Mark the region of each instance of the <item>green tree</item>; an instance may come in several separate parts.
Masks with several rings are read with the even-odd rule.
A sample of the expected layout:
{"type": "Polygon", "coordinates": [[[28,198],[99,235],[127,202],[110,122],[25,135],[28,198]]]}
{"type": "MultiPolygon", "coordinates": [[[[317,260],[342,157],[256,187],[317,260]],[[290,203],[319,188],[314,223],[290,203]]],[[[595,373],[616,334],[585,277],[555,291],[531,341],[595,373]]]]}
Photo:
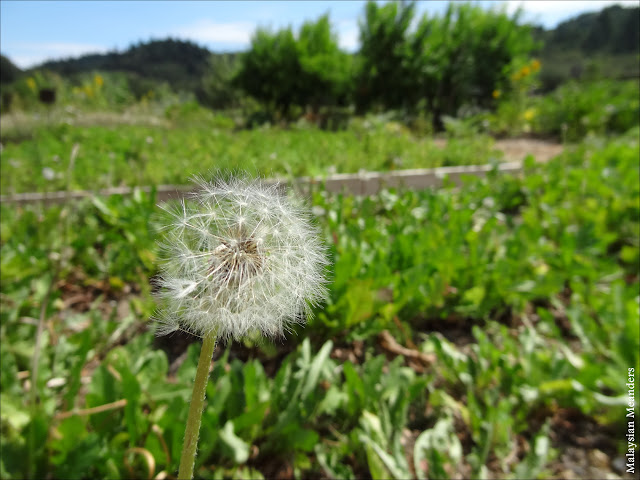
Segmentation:
{"type": "Polygon", "coordinates": [[[365,17],[360,26],[361,49],[358,56],[358,71],[356,79],[356,100],[360,111],[377,106],[389,109],[400,108],[410,112],[424,105],[435,120],[436,126],[441,126],[442,115],[456,115],[460,107],[467,104],[489,107],[492,101],[492,92],[501,85],[506,85],[511,65],[529,54],[535,45],[529,27],[518,24],[518,12],[511,18],[504,11],[488,10],[469,4],[450,3],[444,16],[431,17],[424,15],[417,23],[415,29],[411,29],[415,8],[415,3],[388,3],[382,6],[370,1],[365,8],[365,17]]]}
{"type": "Polygon", "coordinates": [[[237,88],[231,83],[237,67],[237,55],[233,54],[213,54],[209,61],[209,67],[203,76],[201,89],[202,93],[200,100],[205,106],[217,109],[223,109],[236,107],[240,104],[241,95],[237,88]]]}
{"type": "Polygon", "coordinates": [[[300,79],[299,100],[300,104],[309,105],[315,110],[324,105],[344,104],[348,102],[351,79],[351,56],[340,50],[338,45],[337,36],[332,32],[328,14],[324,15],[316,22],[310,21],[305,23],[301,28],[297,43],[299,59],[303,75],[300,79]]]}
{"type": "Polygon", "coordinates": [[[429,17],[425,14],[418,23],[416,30],[409,35],[408,41],[413,56],[409,75],[417,85],[415,90],[425,102],[437,126],[441,126],[442,115],[456,115],[463,105],[473,105],[488,108],[492,102],[492,93],[496,88],[507,88],[509,76],[515,66],[529,56],[535,44],[529,27],[518,23],[519,11],[512,18],[503,11],[485,10],[476,5],[451,3],[443,17],[429,17]]]}
{"type": "Polygon", "coordinates": [[[316,109],[323,105],[332,105],[346,102],[348,93],[350,69],[349,56],[339,50],[335,34],[331,30],[329,19],[327,14],[315,22],[308,22],[303,25],[296,40],[291,27],[273,33],[264,29],[258,29],[252,38],[251,49],[240,56],[240,65],[232,83],[270,108],[285,116],[289,115],[292,106],[311,106],[316,109]]]}
{"type": "Polygon", "coordinates": [[[399,3],[391,2],[381,6],[371,0],[366,4],[364,21],[360,22],[360,34],[361,48],[358,55],[358,65],[356,77],[356,102],[360,111],[377,105],[389,109],[404,107],[414,103],[411,94],[412,80],[410,66],[412,57],[408,36],[409,27],[414,16],[415,3],[399,3]]]}
{"type": "Polygon", "coordinates": [[[446,115],[456,115],[459,108],[465,104],[469,104],[487,107],[492,103],[492,92],[499,88],[505,88],[514,65],[528,56],[535,46],[529,26],[518,25],[519,11],[511,18],[503,11],[487,10],[475,5],[450,3],[444,17],[429,20],[425,15],[418,26],[416,34],[425,39],[422,52],[423,56],[418,75],[422,74],[421,83],[423,87],[424,96],[431,107],[436,118],[446,115]]]}
{"type": "Polygon", "coordinates": [[[233,80],[234,84],[257,100],[266,104],[269,109],[276,110],[286,115],[293,104],[297,95],[298,83],[301,72],[301,68],[297,52],[296,43],[291,27],[273,33],[265,29],[257,29],[251,41],[251,48],[241,56],[239,69],[233,80]]]}

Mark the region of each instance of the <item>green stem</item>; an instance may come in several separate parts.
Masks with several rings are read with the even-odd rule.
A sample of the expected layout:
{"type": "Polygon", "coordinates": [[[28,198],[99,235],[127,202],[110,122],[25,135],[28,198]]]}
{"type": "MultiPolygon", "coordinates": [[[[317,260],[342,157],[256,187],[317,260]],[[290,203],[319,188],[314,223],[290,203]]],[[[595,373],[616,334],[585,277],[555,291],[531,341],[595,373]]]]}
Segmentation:
{"type": "Polygon", "coordinates": [[[211,361],[215,347],[218,334],[214,331],[204,337],[196,373],[192,397],[188,417],[178,476],[178,480],[191,480],[193,477],[194,466],[202,414],[211,361]]]}
{"type": "Polygon", "coordinates": [[[35,340],[34,354],[32,360],[30,395],[30,405],[31,423],[29,431],[28,444],[28,449],[29,455],[27,465],[27,478],[33,478],[37,463],[36,455],[35,434],[35,427],[36,417],[38,413],[38,380],[39,358],[42,347],[42,339],[48,304],[56,281],[59,268],[58,264],[51,279],[46,293],[42,301],[35,340]]]}

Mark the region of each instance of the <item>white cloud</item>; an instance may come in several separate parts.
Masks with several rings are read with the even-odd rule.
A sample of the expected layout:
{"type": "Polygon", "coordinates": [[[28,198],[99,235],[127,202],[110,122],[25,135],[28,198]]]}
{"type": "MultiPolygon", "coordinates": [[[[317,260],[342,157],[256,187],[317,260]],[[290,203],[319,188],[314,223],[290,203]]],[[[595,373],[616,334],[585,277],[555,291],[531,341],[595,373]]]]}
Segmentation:
{"type": "Polygon", "coordinates": [[[49,60],[61,59],[94,53],[105,53],[108,49],[104,46],[92,44],[72,43],[57,43],[21,43],[12,46],[13,54],[9,57],[17,66],[23,69],[32,67],[49,60]]]}
{"type": "Polygon", "coordinates": [[[243,22],[217,23],[207,19],[203,19],[189,25],[178,27],[169,34],[201,43],[210,43],[240,45],[249,45],[252,34],[256,27],[253,23],[243,22]]]}

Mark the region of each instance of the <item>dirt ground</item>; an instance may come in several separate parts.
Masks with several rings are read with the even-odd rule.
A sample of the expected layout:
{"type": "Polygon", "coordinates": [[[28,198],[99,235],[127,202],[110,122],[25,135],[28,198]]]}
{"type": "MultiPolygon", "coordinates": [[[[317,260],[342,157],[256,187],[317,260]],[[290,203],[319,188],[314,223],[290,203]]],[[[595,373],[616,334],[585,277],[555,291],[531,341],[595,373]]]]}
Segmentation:
{"type": "MultiPolygon", "coordinates": [[[[504,161],[509,162],[522,161],[528,154],[532,154],[538,162],[545,162],[558,155],[563,151],[563,145],[553,141],[523,138],[515,138],[513,139],[496,139],[494,143],[494,148],[504,153],[504,161]]],[[[438,138],[434,140],[434,144],[440,148],[446,147],[447,139],[438,138]]]]}
{"type": "Polygon", "coordinates": [[[530,139],[522,138],[524,139],[501,139],[495,141],[495,148],[503,152],[507,161],[516,161],[523,160],[528,154],[532,154],[537,161],[541,162],[545,162],[560,154],[564,148],[562,144],[550,141],[530,139]]]}

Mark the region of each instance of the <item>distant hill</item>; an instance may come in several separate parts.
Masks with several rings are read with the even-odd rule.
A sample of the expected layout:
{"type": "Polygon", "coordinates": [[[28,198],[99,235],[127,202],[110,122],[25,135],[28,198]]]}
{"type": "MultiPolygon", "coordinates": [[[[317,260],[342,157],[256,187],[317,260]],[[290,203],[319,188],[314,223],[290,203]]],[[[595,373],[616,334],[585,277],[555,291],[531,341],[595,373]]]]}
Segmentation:
{"type": "Polygon", "coordinates": [[[94,70],[127,72],[148,80],[159,80],[167,82],[175,91],[184,91],[195,92],[200,88],[201,79],[207,70],[212,53],[207,49],[190,42],[171,39],[135,44],[122,53],[112,52],[104,54],[94,54],[62,60],[49,61],[29,70],[44,69],[57,73],[63,76],[70,76],[94,70]]]}
{"type": "Polygon", "coordinates": [[[559,24],[556,28],[549,30],[538,28],[534,31],[535,37],[543,43],[543,48],[538,53],[542,61],[541,79],[544,90],[548,91],[569,79],[612,78],[638,78],[640,74],[640,7],[623,7],[614,5],[597,12],[583,14],[559,24]]]}
{"type": "Polygon", "coordinates": [[[549,53],[560,49],[569,50],[577,50],[587,54],[601,53],[618,54],[638,53],[640,49],[640,7],[623,7],[615,5],[606,8],[598,12],[586,13],[561,23],[554,29],[541,32],[540,37],[544,44],[544,52],[549,53]]]}
{"type": "Polygon", "coordinates": [[[13,82],[18,79],[21,74],[23,73],[21,69],[14,64],[9,58],[3,55],[0,55],[0,84],[9,84],[13,82]]]}

